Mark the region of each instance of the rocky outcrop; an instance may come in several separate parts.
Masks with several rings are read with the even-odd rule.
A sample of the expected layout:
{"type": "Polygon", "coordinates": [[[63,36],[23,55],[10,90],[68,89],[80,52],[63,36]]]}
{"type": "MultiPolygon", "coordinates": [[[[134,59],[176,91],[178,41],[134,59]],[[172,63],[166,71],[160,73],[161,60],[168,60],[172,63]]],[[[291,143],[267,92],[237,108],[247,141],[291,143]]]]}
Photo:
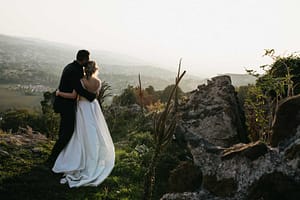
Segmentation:
{"type": "Polygon", "coordinates": [[[244,123],[242,113],[239,106],[234,89],[230,82],[230,78],[226,76],[214,77],[207,85],[198,86],[197,90],[191,92],[189,100],[184,104],[179,107],[181,119],[176,130],[176,138],[182,145],[186,145],[193,157],[193,164],[201,169],[202,177],[198,179],[202,186],[191,191],[185,190],[187,192],[165,194],[161,199],[165,200],[178,199],[197,199],[214,200],[225,199],[230,200],[251,199],[300,199],[300,194],[299,145],[299,141],[295,138],[300,138],[300,128],[290,140],[286,141],[284,147],[280,148],[273,148],[261,142],[247,143],[244,123]]]}
{"type": "Polygon", "coordinates": [[[296,95],[296,96],[286,98],[281,102],[279,104],[273,121],[272,132],[273,130],[271,141],[271,145],[274,147],[278,145],[281,142],[295,135],[297,127],[300,123],[300,95],[296,95]]]}
{"type": "Polygon", "coordinates": [[[244,115],[242,114],[242,110],[239,104],[235,90],[231,83],[230,76],[218,76],[208,81],[207,85],[199,85],[197,89],[191,92],[188,102],[181,107],[182,115],[182,121],[181,125],[189,129],[191,132],[204,138],[209,142],[224,147],[228,147],[239,142],[247,142],[247,140],[244,115]]]}

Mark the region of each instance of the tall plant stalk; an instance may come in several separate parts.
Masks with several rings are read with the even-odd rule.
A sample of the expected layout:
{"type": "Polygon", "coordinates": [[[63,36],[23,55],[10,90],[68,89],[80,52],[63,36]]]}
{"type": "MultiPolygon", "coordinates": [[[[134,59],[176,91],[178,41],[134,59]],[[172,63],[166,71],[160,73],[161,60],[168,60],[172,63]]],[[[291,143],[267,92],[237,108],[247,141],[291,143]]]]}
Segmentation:
{"type": "MultiPolygon", "coordinates": [[[[155,182],[156,172],[156,168],[158,163],[160,159],[160,156],[164,149],[171,140],[176,126],[177,121],[177,117],[174,111],[174,104],[171,102],[175,95],[175,92],[183,76],[184,76],[186,72],[185,70],[182,74],[178,75],[174,87],[169,95],[167,103],[163,111],[155,114],[153,119],[154,141],[154,152],[150,161],[149,166],[145,175],[144,189],[144,193],[143,200],[150,200],[152,199],[155,182]]],[[[179,65],[178,71],[180,71],[180,67],[179,65]]]]}
{"type": "MultiPolygon", "coordinates": [[[[174,108],[175,112],[177,112],[178,106],[178,90],[176,87],[175,91],[174,102],[175,106],[174,104],[175,107],[174,108]]],[[[181,68],[182,58],[180,58],[179,63],[177,76],[175,80],[175,85],[178,79],[179,79],[180,73],[181,68]]]]}

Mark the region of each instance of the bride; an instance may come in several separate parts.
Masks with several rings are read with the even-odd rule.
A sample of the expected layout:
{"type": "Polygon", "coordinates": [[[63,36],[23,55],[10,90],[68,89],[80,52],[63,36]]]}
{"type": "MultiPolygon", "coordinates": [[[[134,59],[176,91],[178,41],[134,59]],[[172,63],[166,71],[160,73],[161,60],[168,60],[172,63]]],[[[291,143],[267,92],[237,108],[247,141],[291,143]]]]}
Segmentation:
{"type": "MultiPolygon", "coordinates": [[[[63,184],[68,183],[69,187],[92,186],[97,186],[107,178],[113,169],[115,160],[115,151],[112,139],[104,117],[98,102],[96,98],[92,103],[80,95],[79,97],[74,89],[72,93],[68,93],[57,91],[56,95],[66,98],[78,98],[76,115],[76,120],[74,134],[65,148],[61,151],[54,164],[52,171],[56,173],[63,173],[63,176],[59,182],[63,184]]],[[[89,61],[88,65],[85,68],[85,75],[81,80],[82,86],[90,92],[93,92],[98,94],[101,87],[101,82],[96,76],[98,69],[95,61],[89,61]]]]}

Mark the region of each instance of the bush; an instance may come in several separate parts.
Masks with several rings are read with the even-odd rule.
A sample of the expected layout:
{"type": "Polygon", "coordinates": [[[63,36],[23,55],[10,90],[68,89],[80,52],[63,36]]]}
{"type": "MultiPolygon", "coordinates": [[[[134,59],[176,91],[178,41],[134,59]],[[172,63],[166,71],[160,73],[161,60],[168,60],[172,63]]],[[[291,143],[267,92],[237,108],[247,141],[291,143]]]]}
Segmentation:
{"type": "Polygon", "coordinates": [[[30,111],[25,109],[20,109],[18,110],[9,110],[3,113],[1,127],[3,130],[13,132],[17,132],[20,126],[21,127],[26,127],[27,125],[31,127],[35,130],[37,130],[40,126],[39,114],[35,112],[30,111]]]}

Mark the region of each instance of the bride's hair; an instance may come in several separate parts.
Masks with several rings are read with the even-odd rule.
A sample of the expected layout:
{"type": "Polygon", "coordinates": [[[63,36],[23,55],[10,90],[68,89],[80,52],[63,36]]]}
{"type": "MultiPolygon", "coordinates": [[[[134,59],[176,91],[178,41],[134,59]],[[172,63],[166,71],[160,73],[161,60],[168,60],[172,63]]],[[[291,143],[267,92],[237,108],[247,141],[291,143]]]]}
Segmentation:
{"type": "Polygon", "coordinates": [[[88,79],[92,76],[93,76],[97,75],[98,69],[98,67],[95,61],[89,61],[87,65],[86,67],[85,65],[85,74],[87,79],[88,79]]]}

